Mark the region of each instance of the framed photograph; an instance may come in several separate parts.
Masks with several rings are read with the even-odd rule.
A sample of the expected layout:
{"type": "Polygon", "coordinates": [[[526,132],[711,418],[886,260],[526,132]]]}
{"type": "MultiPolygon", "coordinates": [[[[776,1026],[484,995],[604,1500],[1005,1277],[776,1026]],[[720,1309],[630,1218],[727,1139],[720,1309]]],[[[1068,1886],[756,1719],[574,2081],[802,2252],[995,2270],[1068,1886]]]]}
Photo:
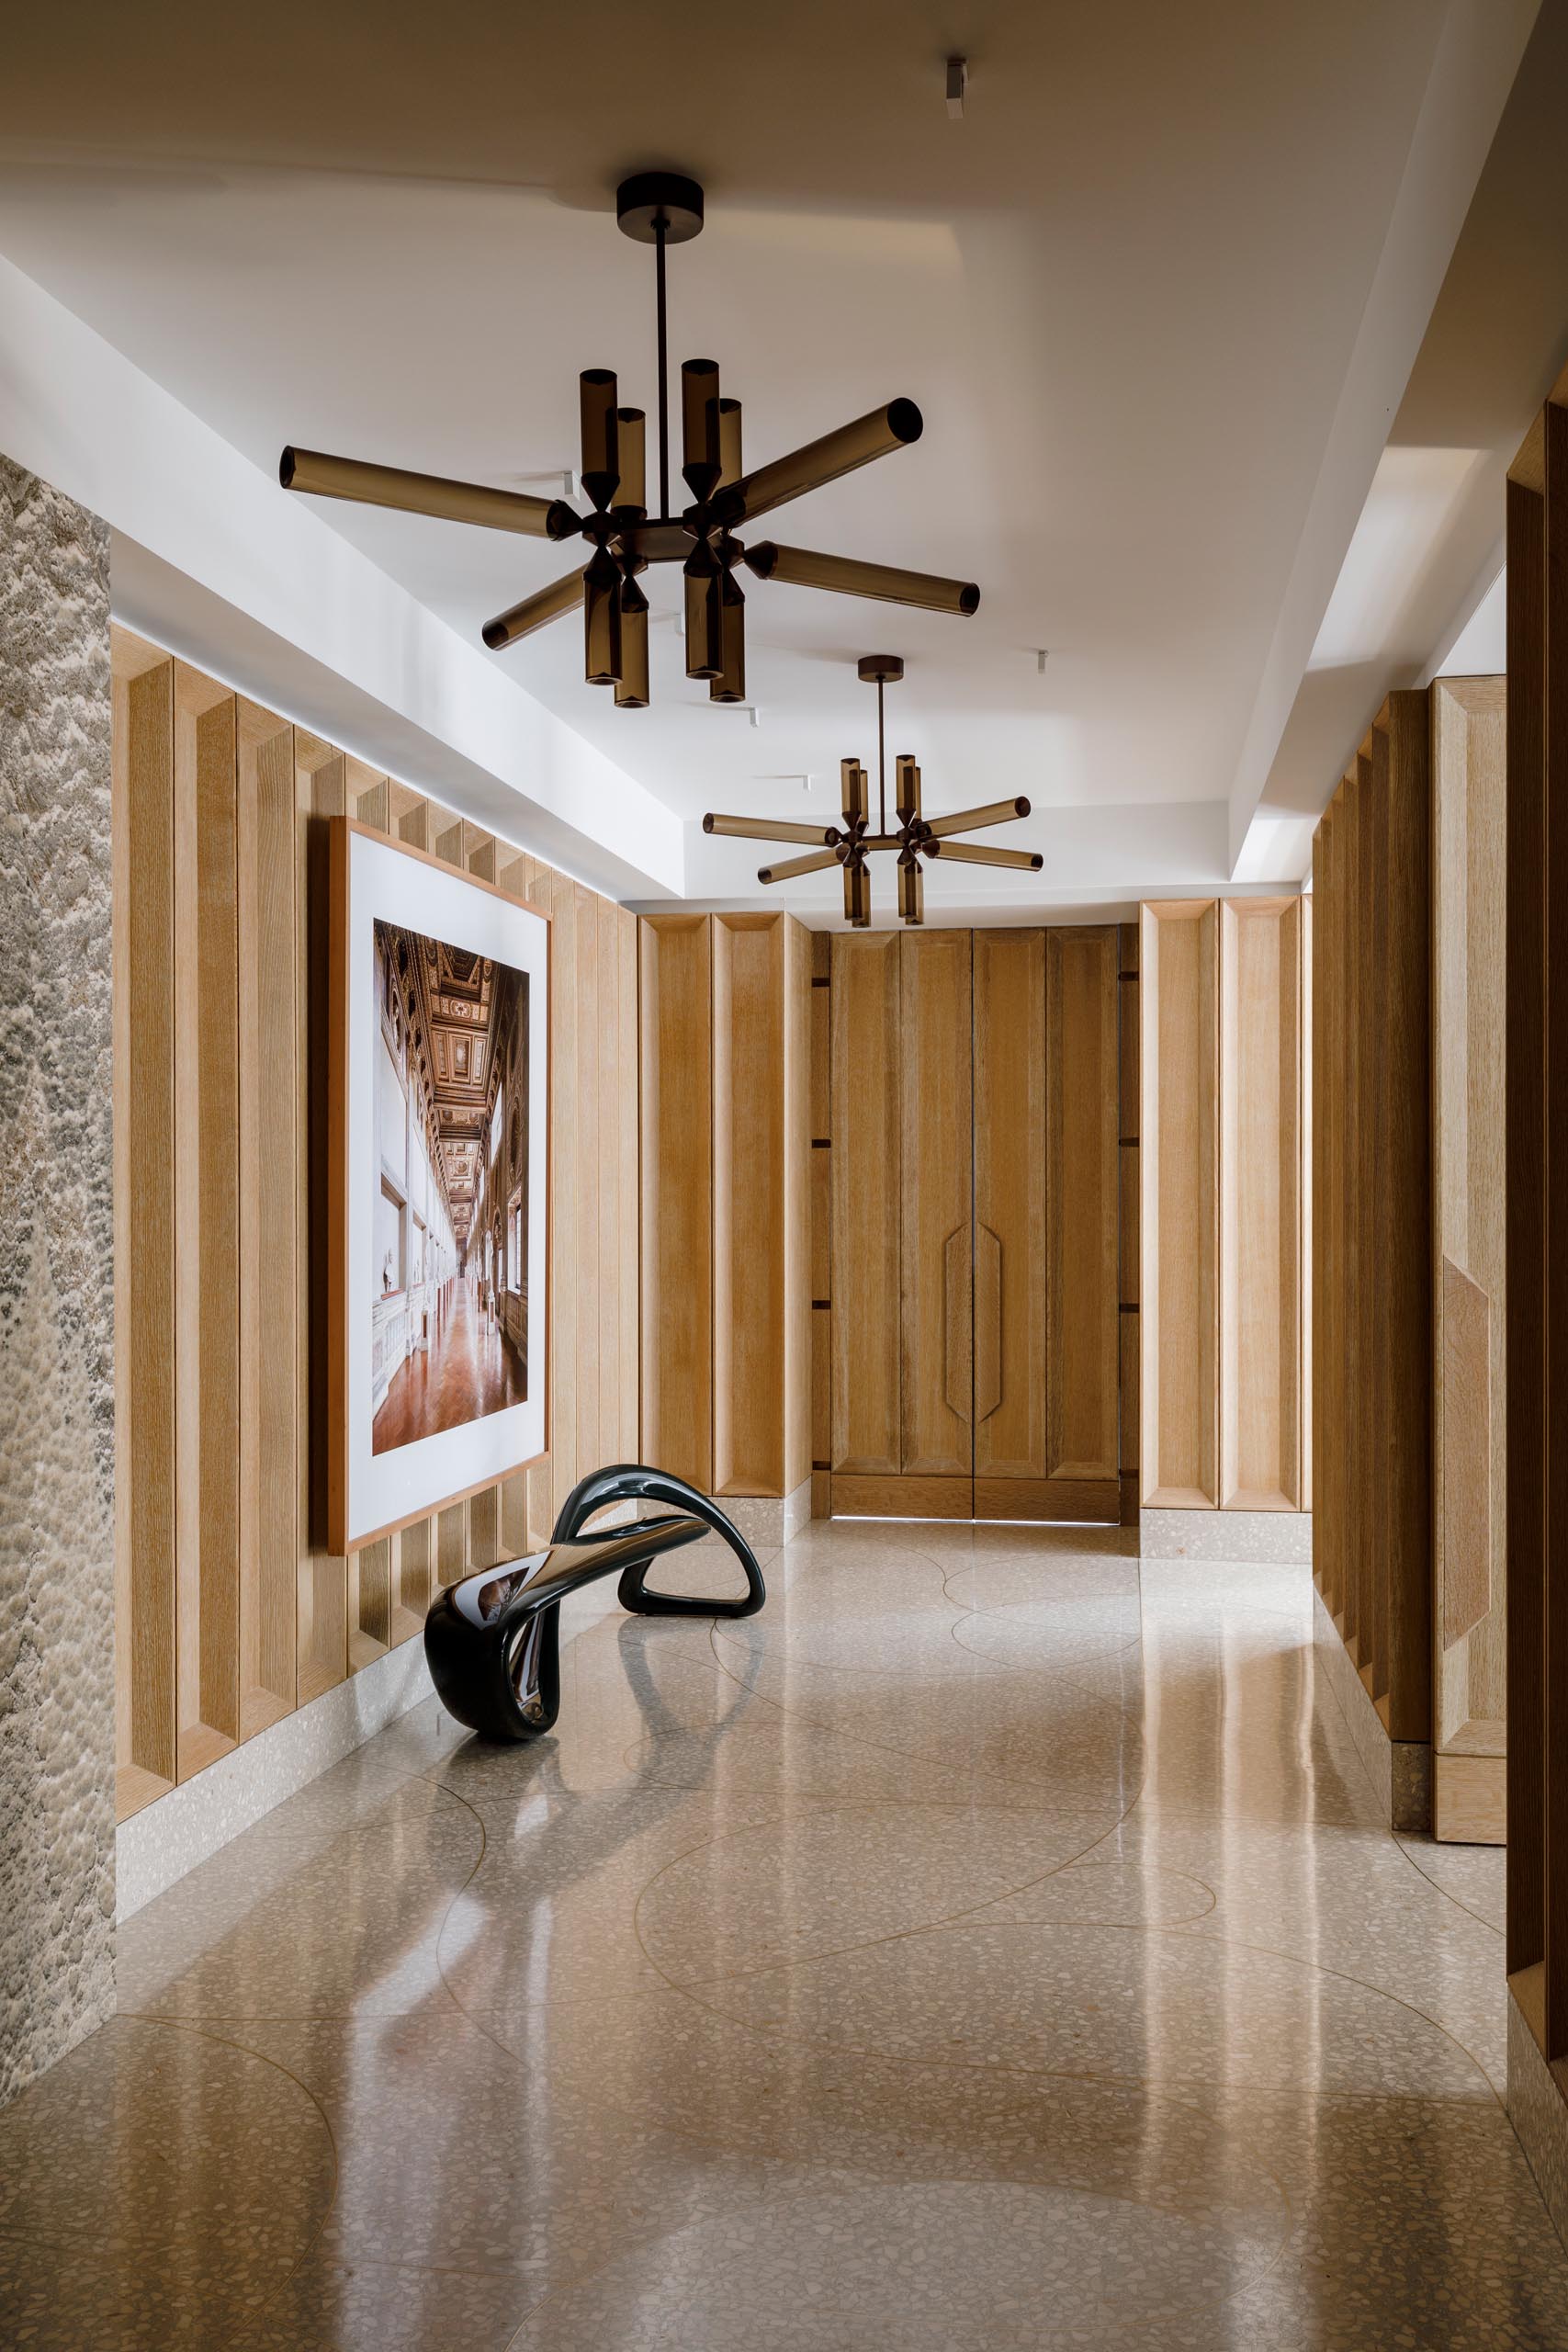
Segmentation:
{"type": "Polygon", "coordinates": [[[356,1549],[524,1467],[548,1451],[547,1377],[549,921],[546,915],[500,890],[345,819],[333,820],[331,848],[330,1292],[329,1543],[337,1554],[356,1549]]]}

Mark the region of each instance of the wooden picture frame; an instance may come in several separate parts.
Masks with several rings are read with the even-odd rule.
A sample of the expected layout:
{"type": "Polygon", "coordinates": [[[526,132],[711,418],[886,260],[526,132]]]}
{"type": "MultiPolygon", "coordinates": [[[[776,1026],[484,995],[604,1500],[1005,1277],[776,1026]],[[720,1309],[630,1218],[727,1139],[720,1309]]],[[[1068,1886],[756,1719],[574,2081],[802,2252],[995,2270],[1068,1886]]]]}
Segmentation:
{"type": "Polygon", "coordinates": [[[358,1550],[526,1468],[549,1453],[551,921],[546,910],[344,816],[330,830],[327,1369],[327,1540],[336,1555],[358,1550]],[[396,1087],[401,1087],[405,1159],[399,1170],[395,1141],[396,1087]],[[495,1076],[496,1037],[505,1034],[510,1095],[495,1076]],[[505,1241],[496,1250],[490,1221],[498,1181],[505,1241]],[[513,1159],[519,1159],[525,1217],[513,1225],[513,1159]],[[507,1256],[513,1233],[526,1236],[514,1268],[507,1256]],[[429,1122],[444,1107],[459,1132],[429,1122]],[[378,1291],[372,1269],[387,1242],[378,1291]],[[469,1250],[490,1241],[476,1268],[469,1250]]]}

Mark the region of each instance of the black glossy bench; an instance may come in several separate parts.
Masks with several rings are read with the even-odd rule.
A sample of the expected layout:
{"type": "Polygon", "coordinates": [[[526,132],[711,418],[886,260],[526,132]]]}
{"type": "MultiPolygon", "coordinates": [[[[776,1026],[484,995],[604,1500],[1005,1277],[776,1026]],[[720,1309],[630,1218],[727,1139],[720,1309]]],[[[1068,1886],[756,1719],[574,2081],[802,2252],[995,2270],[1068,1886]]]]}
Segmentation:
{"type": "Polygon", "coordinates": [[[552,1728],[559,1710],[558,1610],[566,1596],[607,1575],[619,1573],[618,1600],[637,1614],[743,1618],[758,1611],[767,1597],[761,1574],[749,1544],[718,1505],[677,1477],[639,1464],[623,1464],[601,1469],[580,1481],[559,1511],[550,1544],[543,1551],[477,1574],[446,1589],[430,1608],[424,1627],[425,1652],[437,1696],[455,1718],[486,1738],[513,1741],[533,1739],[552,1728]],[[662,1555],[699,1541],[709,1531],[720,1534],[735,1552],[747,1578],[744,1597],[729,1601],[648,1591],[647,1572],[662,1555]],[[579,1532],[592,1516],[613,1504],[631,1499],[671,1505],[681,1515],[648,1518],[586,1536],[579,1532]]]}

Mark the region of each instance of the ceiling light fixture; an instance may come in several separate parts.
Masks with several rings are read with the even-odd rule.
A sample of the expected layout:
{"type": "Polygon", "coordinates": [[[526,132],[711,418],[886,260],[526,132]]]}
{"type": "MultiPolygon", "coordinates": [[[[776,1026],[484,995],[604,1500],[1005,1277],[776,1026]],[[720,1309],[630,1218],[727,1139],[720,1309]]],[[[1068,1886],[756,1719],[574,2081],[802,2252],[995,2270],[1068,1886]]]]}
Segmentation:
{"type": "Polygon", "coordinates": [[[841,761],[842,827],[707,814],[703,820],[705,833],[724,837],[815,844],[807,854],[759,868],[758,880],[765,886],[843,865],[845,918],[853,927],[869,927],[871,918],[868,854],[882,851],[897,853],[897,911],[906,925],[923,922],[923,876],[919,859],[943,856],[959,862],[1039,872],[1044,860],[1038,853],[993,848],[951,838],[965,830],[1007,822],[1030,815],[1030,801],[1021,796],[927,820],[921,815],[921,776],[912,754],[899,754],[896,762],[896,808],[899,829],[890,833],[886,826],[885,688],[904,677],[903,658],[878,653],[860,659],[859,679],[876,685],[878,738],[878,831],[869,831],[869,783],[866,771],[855,758],[841,761]]]}
{"type": "Polygon", "coordinates": [[[620,406],[615,372],[591,368],[581,375],[581,490],[592,511],[583,516],[563,499],[549,499],[289,447],[282,452],[279,479],[286,489],[563,541],[581,536],[593,549],[586,567],[528,596],[484,626],[483,639],[492,649],[507,648],[581,604],[584,608],[587,680],[613,687],[618,707],[645,707],[649,701],[648,601],[637,577],[650,564],[680,562],[684,575],[686,675],[707,681],[713,702],[745,703],[744,594],[736,574],[741,563],[756,577],[966,616],[976,610],[980,593],[974,583],[764,541],[746,547],[733,535],[739,526],[919,437],[924,425],[917,403],[902,397],[750,473],[742,466],[740,402],[720,397],[717,363],[698,358],[682,363],[682,476],[693,503],[671,514],[669,473],[666,248],[696,237],[704,224],[704,194],[698,183],[669,172],[649,172],[620,184],[616,215],[623,233],[656,248],[659,511],[649,515],[646,501],[645,412],[620,406]]]}

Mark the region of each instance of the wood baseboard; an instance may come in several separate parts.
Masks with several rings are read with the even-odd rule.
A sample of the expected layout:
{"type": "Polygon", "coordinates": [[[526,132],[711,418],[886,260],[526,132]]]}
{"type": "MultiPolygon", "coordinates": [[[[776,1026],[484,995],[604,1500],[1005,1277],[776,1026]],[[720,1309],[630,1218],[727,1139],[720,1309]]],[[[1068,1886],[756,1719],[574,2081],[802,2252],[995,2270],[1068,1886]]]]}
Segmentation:
{"type": "Polygon", "coordinates": [[[973,1515],[974,1481],[966,1477],[844,1476],[835,1473],[831,1480],[831,1508],[833,1516],[884,1516],[968,1521],[973,1515]]]}
{"type": "Polygon", "coordinates": [[[1011,1521],[1049,1522],[1079,1521],[1115,1525],[1120,1521],[1121,1500],[1118,1479],[1047,1479],[976,1477],[974,1483],[974,1518],[978,1521],[1011,1521]]]}
{"type": "Polygon", "coordinates": [[[1434,1793],[1433,1835],[1438,1841],[1502,1846],[1506,1844],[1506,1758],[1438,1752],[1434,1756],[1434,1793]]]}

